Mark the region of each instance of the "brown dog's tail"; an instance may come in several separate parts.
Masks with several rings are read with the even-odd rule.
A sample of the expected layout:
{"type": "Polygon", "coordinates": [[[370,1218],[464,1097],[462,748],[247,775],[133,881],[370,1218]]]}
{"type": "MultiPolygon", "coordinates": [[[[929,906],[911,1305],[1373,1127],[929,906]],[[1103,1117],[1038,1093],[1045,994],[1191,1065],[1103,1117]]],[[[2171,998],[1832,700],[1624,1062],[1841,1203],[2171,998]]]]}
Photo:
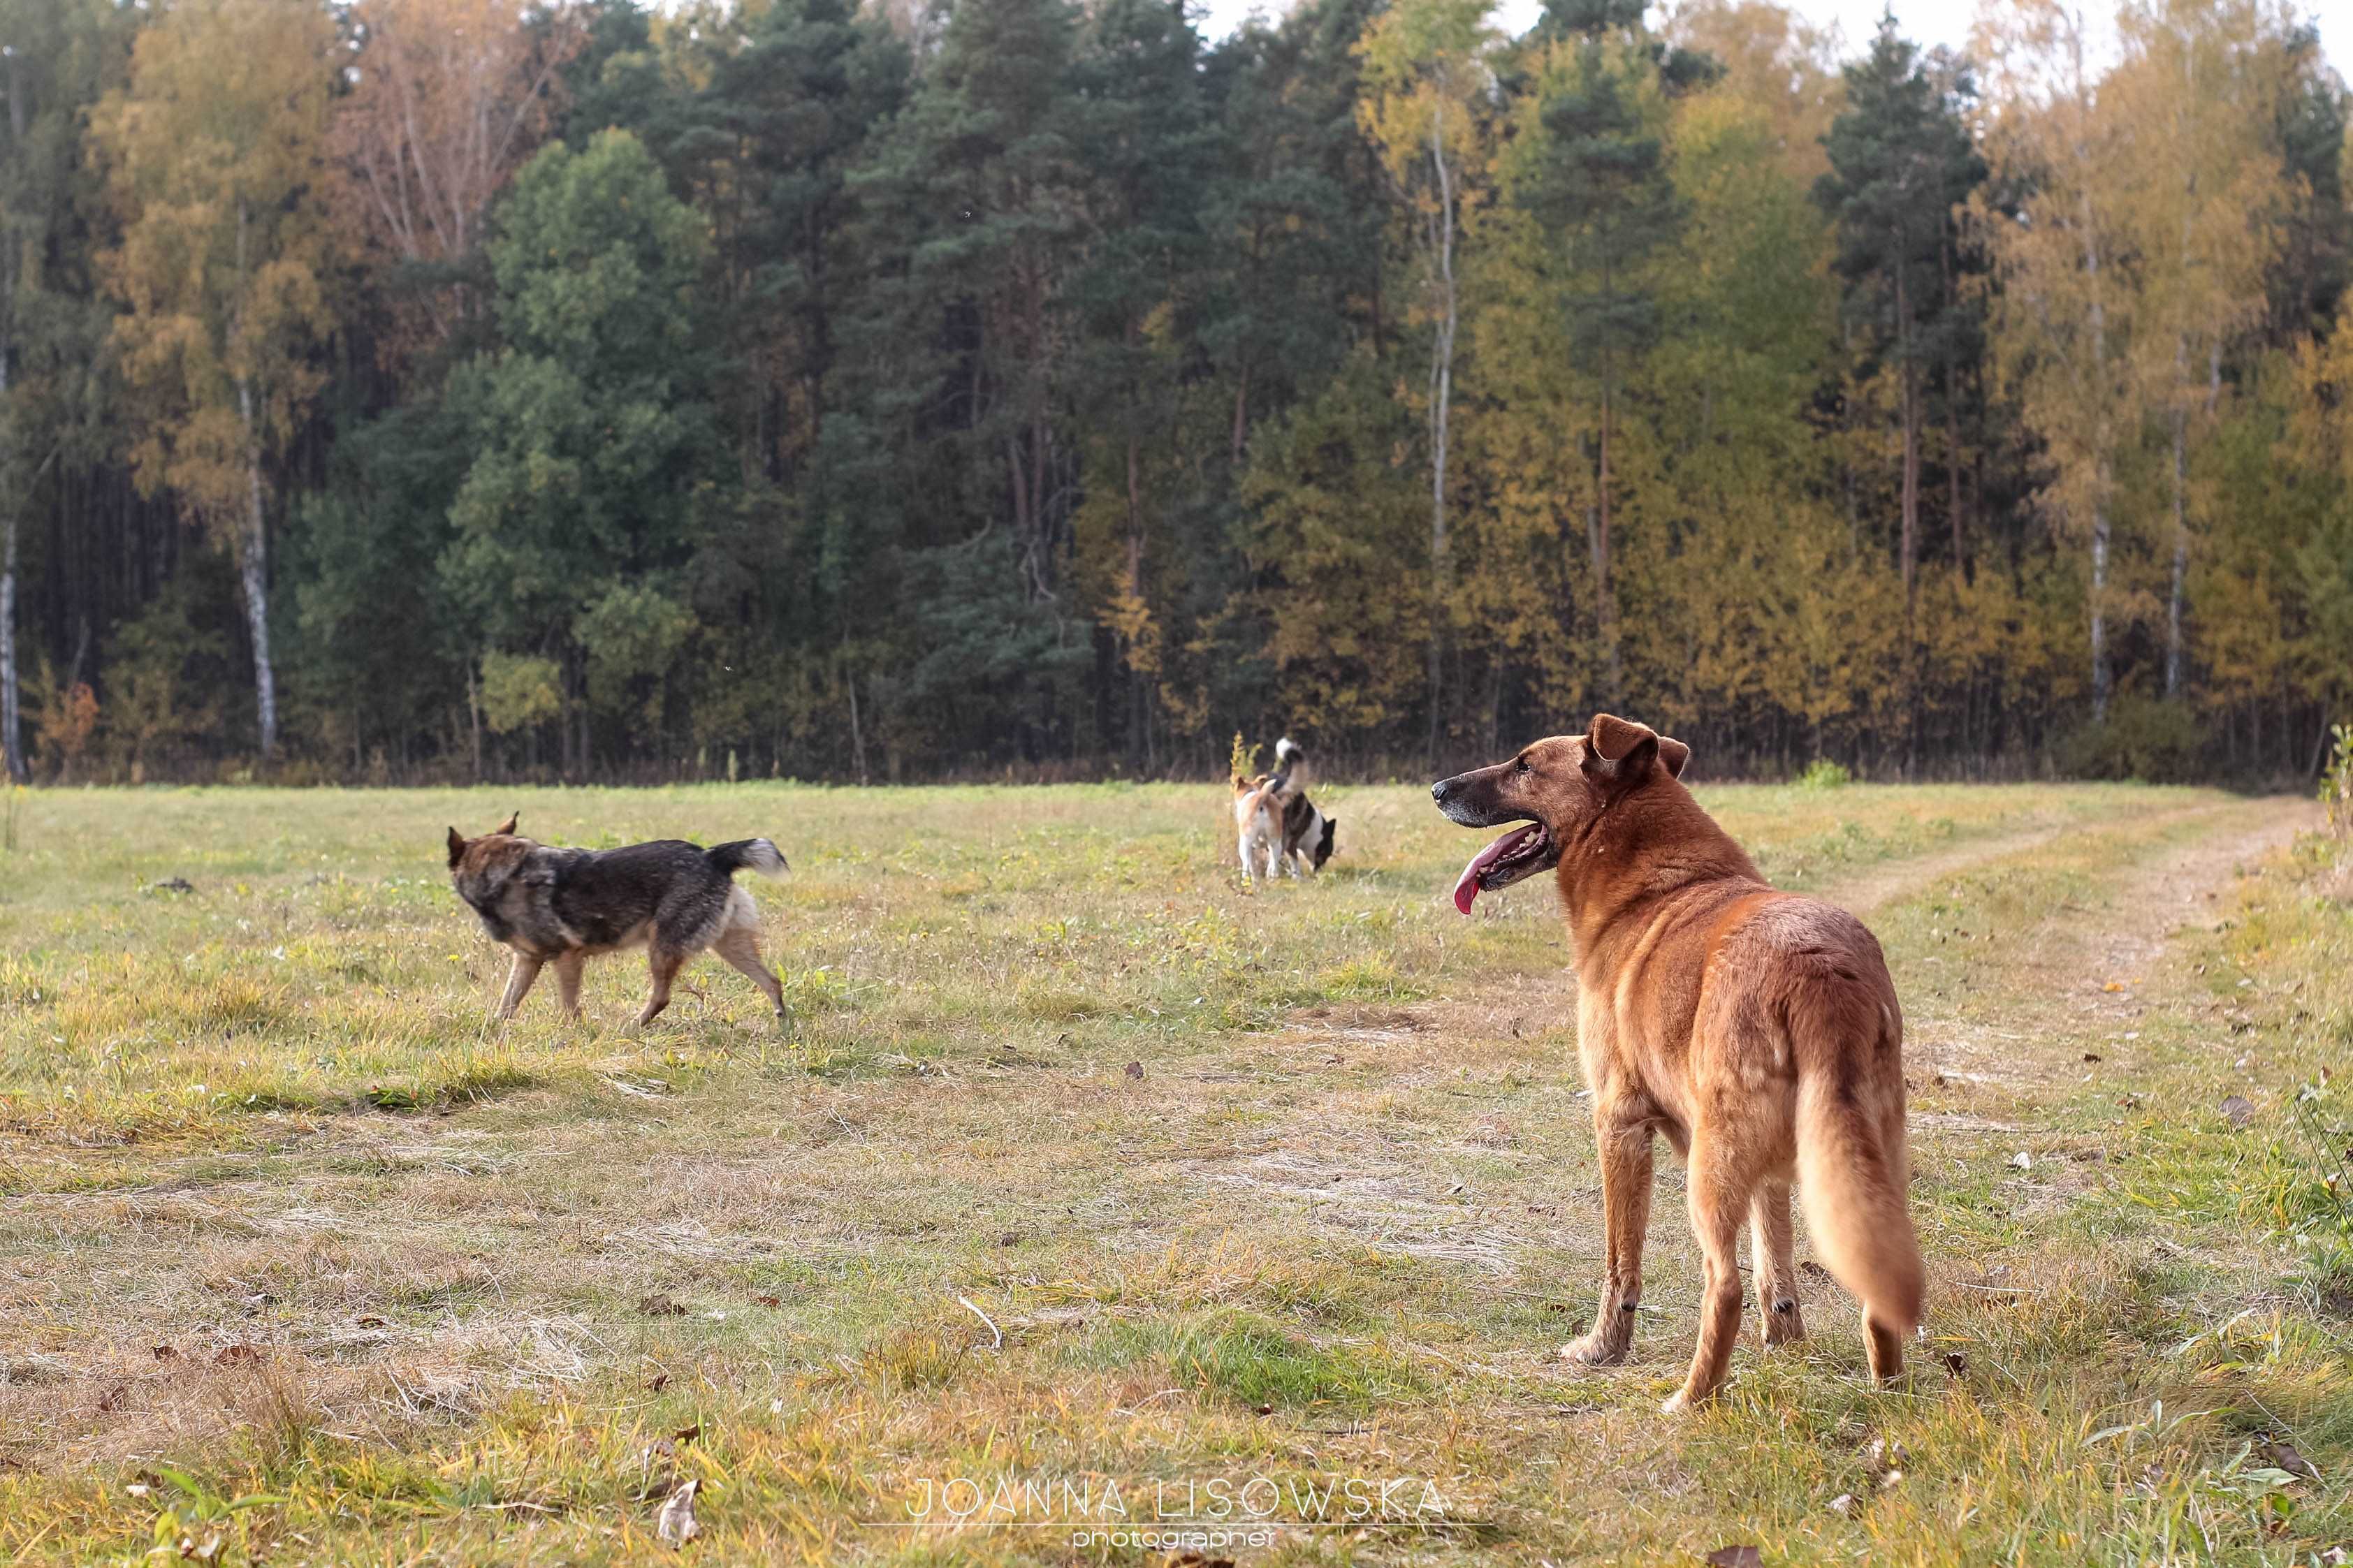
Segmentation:
{"type": "Polygon", "coordinates": [[[1925,1272],[1905,1199],[1907,1182],[1900,1071],[1894,1063],[1898,1047],[1892,1010],[1886,1010],[1887,1039],[1854,1040],[1835,1050],[1800,1048],[1796,1135],[1800,1196],[1816,1251],[1834,1279],[1862,1302],[1872,1371],[1883,1379],[1900,1371],[1903,1343],[1921,1321],[1925,1272]],[[1861,1061],[1883,1053],[1891,1059],[1885,1075],[1858,1072],[1861,1061]],[[1879,1075],[1892,1081],[1886,1089],[1868,1080],[1879,1075]]]}

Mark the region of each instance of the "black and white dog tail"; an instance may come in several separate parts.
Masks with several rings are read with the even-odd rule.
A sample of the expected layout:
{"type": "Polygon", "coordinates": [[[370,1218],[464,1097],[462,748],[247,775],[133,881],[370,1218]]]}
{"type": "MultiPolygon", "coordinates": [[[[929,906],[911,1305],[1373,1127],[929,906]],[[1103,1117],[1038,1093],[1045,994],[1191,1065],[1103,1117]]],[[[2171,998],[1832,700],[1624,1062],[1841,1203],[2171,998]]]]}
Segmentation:
{"type": "Polygon", "coordinates": [[[781,877],[788,868],[786,859],[768,838],[759,837],[718,845],[706,851],[706,858],[714,868],[726,876],[746,868],[769,877],[781,877]]]}
{"type": "Polygon", "coordinates": [[[1303,792],[1308,781],[1308,759],[1304,750],[1286,735],[1278,741],[1275,750],[1277,768],[1272,783],[1278,795],[1286,799],[1303,792]]]}

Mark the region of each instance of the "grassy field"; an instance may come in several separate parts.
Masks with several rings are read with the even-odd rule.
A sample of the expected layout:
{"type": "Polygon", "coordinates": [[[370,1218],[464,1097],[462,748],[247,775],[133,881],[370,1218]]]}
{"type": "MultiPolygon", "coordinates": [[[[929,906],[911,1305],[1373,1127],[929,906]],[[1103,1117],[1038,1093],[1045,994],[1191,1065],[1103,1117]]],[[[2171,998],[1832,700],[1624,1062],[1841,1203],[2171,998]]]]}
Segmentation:
{"type": "Polygon", "coordinates": [[[1448,826],[1416,787],[1330,789],[1341,852],[1318,881],[1242,889],[1218,789],[1161,786],[853,791],[748,785],[633,792],[59,791],[23,797],[0,873],[0,1562],[598,1563],[651,1559],[663,1500],[698,1480],[696,1556],[711,1562],[1159,1563],[1171,1543],[1247,1563],[1688,1561],[1748,1544],[1768,1563],[2312,1563],[2353,1542],[2353,1272],[2341,1206],[2298,1120],[2341,1126],[2340,1085],[2294,1096],[2353,1057],[2353,913],[2303,804],[2130,787],[1713,788],[1702,795],[1776,879],[1863,911],[1885,944],[1908,1012],[1916,1211],[1932,1271],[1931,1318],[1905,1388],[1866,1387],[1850,1307],[1810,1271],[1807,1343],[1766,1358],[1747,1344],[1715,1409],[1668,1424],[1655,1411],[1690,1355],[1697,1266],[1666,1162],[1634,1362],[1598,1373],[1559,1362],[1598,1289],[1598,1182],[1576,1064],[1565,939],[1542,881],[1454,914],[1444,894],[1481,837],[1448,826]],[[780,1034],[750,984],[707,959],[663,1020],[631,1034],[645,973],[634,956],[591,966],[586,1026],[566,1026],[544,988],[503,1033],[485,1022],[505,969],[446,884],[442,827],[478,832],[517,805],[528,834],[573,844],[773,835],[796,870],[754,887],[793,1013],[780,1034]]]}

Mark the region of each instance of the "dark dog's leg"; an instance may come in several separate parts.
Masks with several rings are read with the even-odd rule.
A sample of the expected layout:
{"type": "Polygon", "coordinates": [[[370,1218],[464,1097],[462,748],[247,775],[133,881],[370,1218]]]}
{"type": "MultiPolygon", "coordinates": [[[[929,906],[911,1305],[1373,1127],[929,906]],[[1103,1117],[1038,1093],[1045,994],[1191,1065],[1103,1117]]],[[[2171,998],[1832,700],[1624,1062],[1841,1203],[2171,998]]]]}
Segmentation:
{"type": "Polygon", "coordinates": [[[736,924],[726,929],[713,944],[713,951],[725,962],[754,981],[767,997],[777,1018],[782,1021],[786,1011],[778,978],[762,961],[756,927],[736,924]]]}
{"type": "Polygon", "coordinates": [[[1641,1289],[1641,1260],[1653,1187],[1653,1131],[1648,1121],[1625,1119],[1615,1107],[1604,1110],[1597,1100],[1596,1126],[1601,1174],[1605,1238],[1605,1280],[1600,1302],[1592,1331],[1564,1348],[1561,1354],[1570,1361],[1595,1365],[1613,1364],[1622,1360],[1630,1349],[1641,1289]]]}
{"type": "Polygon", "coordinates": [[[554,959],[561,1006],[569,1017],[576,1021],[582,1017],[580,996],[585,957],[577,952],[567,952],[554,959]]]}
{"type": "Polygon", "coordinates": [[[543,961],[517,951],[514,956],[507,986],[497,1015],[501,1020],[512,1018],[533,986],[543,965],[543,961]]]}
{"type": "Polygon", "coordinates": [[[1793,1258],[1790,1185],[1786,1180],[1768,1179],[1758,1185],[1751,1203],[1750,1219],[1752,1255],[1760,1312],[1762,1342],[1768,1347],[1793,1342],[1804,1337],[1793,1258]]]}
{"type": "Polygon", "coordinates": [[[651,989],[648,1001],[635,1023],[642,1027],[662,1012],[669,1004],[672,982],[688,955],[670,952],[657,945],[649,950],[651,989]]]}
{"type": "Polygon", "coordinates": [[[1687,1178],[1690,1219],[1703,1258],[1703,1291],[1698,1338],[1691,1368],[1683,1388],[1661,1407],[1668,1415],[1694,1406],[1713,1396],[1724,1380],[1738,1334],[1744,1292],[1737,1265],[1737,1236],[1755,1199],[1757,1179],[1736,1136],[1727,1136],[1704,1122],[1693,1129],[1687,1178]]]}

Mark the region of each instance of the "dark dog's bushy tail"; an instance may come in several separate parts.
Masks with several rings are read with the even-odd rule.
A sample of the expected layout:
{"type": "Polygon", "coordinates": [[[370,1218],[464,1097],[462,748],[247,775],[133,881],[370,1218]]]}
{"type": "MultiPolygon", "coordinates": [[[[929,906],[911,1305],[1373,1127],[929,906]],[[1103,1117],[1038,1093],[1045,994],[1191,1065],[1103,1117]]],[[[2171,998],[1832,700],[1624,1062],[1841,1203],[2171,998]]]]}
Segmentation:
{"type": "Polygon", "coordinates": [[[768,838],[759,837],[717,845],[705,852],[708,861],[723,874],[731,875],[736,870],[748,868],[768,877],[781,877],[788,868],[786,859],[768,838]]]}

